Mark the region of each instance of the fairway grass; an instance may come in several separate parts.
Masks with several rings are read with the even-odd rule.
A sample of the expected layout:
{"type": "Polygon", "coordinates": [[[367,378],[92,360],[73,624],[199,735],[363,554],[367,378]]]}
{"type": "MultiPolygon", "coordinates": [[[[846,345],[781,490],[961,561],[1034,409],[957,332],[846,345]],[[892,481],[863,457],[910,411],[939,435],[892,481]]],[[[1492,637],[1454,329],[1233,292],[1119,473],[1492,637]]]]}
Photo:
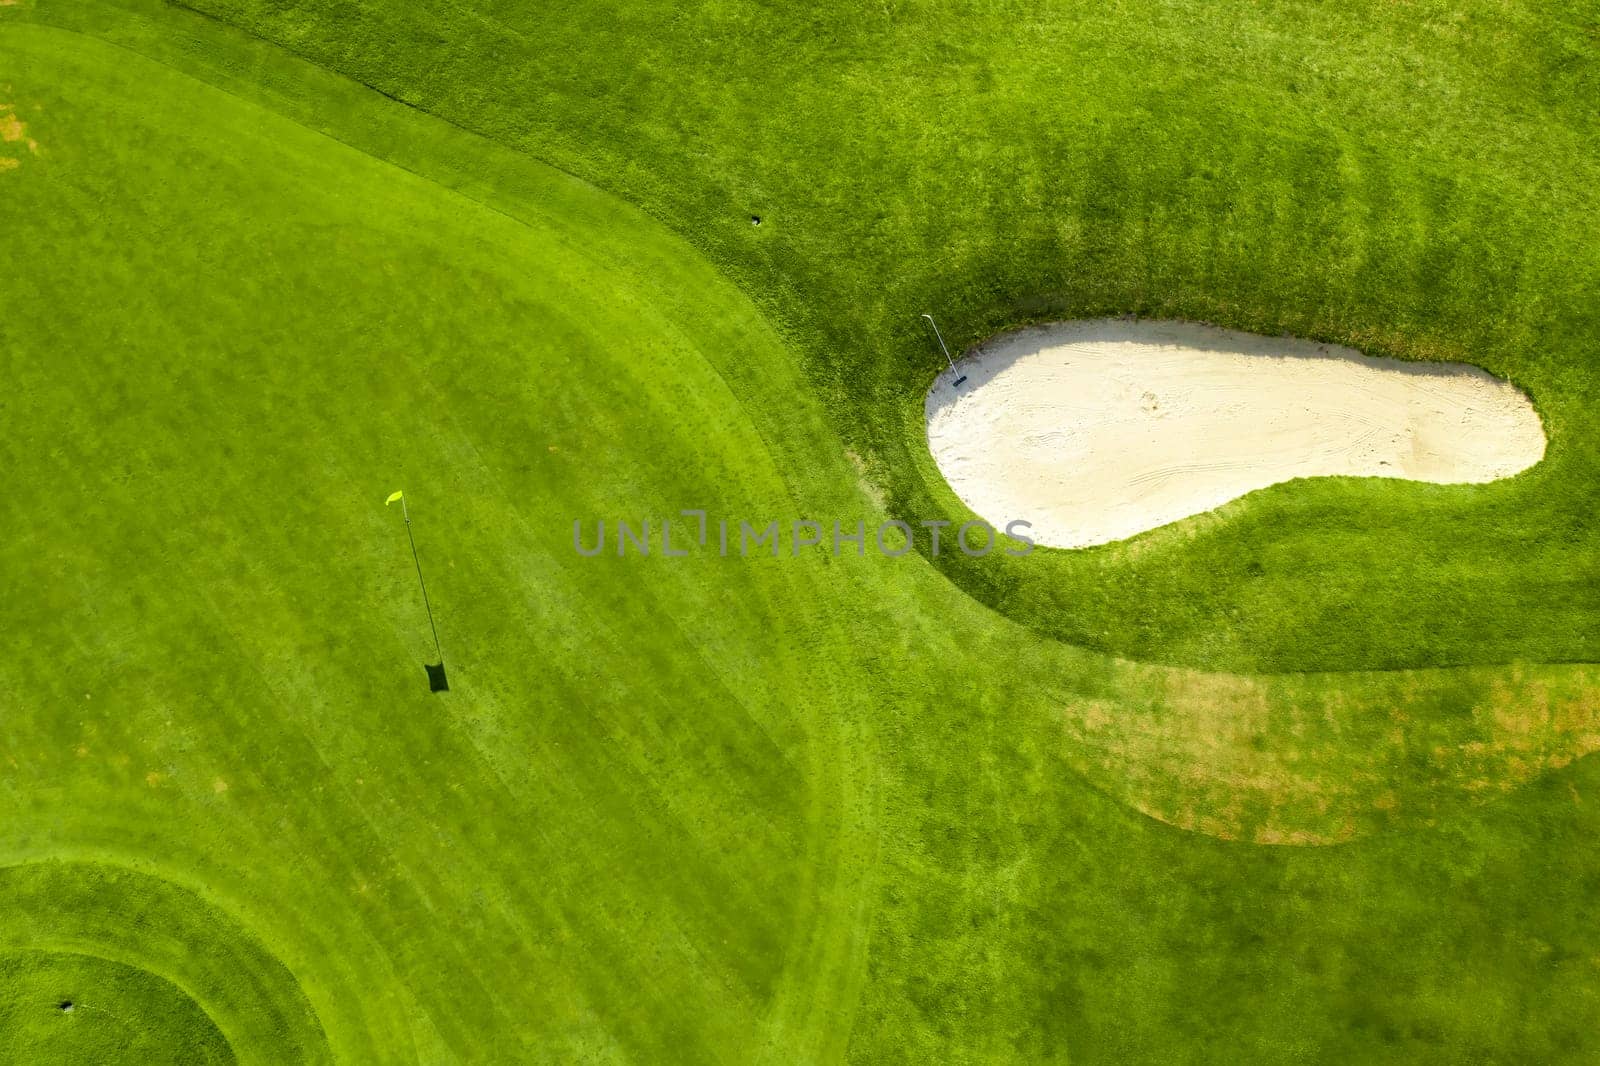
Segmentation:
{"type": "MultiPolygon", "coordinates": [[[[734,8],[365,5],[32,0],[0,9],[1,100],[38,146],[0,175],[3,317],[0,663],[0,1055],[37,1062],[1584,1062],[1597,1057],[1600,787],[1592,500],[1593,313],[1575,302],[1595,266],[1580,223],[1550,227],[1592,196],[1586,117],[1568,101],[1593,75],[1582,51],[1457,187],[1429,177],[1480,112],[1431,90],[1414,120],[1354,60],[1301,87],[1321,102],[1350,93],[1370,111],[1343,160],[1303,136],[1316,107],[1260,126],[1218,101],[1281,102],[1288,88],[1205,81],[1200,52],[1162,83],[1202,102],[1148,124],[1173,147],[1092,127],[1138,110],[1152,51],[1215,37],[1219,17],[1137,3],[1104,23],[1001,12],[968,22],[734,8]],[[1528,386],[1551,436],[1548,460],[1493,486],[1284,485],[1118,547],[982,566],[955,555],[578,556],[571,524],[647,515],[860,521],[966,515],[918,440],[933,361],[913,317],[930,306],[964,343],[1033,318],[1149,310],[1343,342],[1388,355],[1475,360],[1528,386]],[[382,500],[404,488],[452,688],[427,692],[433,647],[399,517],[382,500]],[[1283,265],[1332,227],[1345,235],[1327,273],[1283,265]],[[1345,174],[1305,208],[1272,174],[1345,174]],[[1509,178],[1547,181],[1542,201],[1506,203],[1509,178]],[[1176,150],[1202,137],[1237,154],[1226,160],[1176,150]],[[1387,166],[1403,140],[1418,169],[1387,166]]],[[[1385,18],[1273,8],[1229,17],[1246,53],[1305,34],[1383,38],[1385,18]]],[[[1406,38],[1430,75],[1480,59],[1481,38],[1406,38]]],[[[1515,48],[1555,56],[1535,25],[1514,22],[1515,48]]]]}

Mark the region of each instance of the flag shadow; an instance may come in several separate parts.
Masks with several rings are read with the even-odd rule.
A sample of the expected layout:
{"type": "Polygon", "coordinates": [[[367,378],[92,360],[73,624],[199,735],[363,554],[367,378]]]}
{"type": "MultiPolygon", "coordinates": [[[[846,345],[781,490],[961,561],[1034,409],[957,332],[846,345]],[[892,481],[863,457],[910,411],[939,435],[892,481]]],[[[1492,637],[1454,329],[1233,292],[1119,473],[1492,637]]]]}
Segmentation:
{"type": "Polygon", "coordinates": [[[425,665],[429,681],[430,692],[444,692],[449,690],[444,664],[442,663],[425,665]]]}

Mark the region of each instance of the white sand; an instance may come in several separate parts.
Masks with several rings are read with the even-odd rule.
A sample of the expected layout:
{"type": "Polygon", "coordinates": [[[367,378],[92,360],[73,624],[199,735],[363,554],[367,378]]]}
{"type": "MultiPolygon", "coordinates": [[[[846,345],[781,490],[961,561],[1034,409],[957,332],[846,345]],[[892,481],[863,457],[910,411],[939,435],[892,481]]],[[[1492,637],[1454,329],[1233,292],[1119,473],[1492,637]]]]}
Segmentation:
{"type": "Polygon", "coordinates": [[[941,373],[925,400],[931,454],[953,490],[976,514],[1000,528],[1013,519],[1029,520],[1037,544],[1073,548],[1108,543],[1217,507],[1249,492],[1295,478],[1331,475],[1391,477],[1438,483],[1483,483],[1524,471],[1542,458],[1546,443],[1541,421],[1524,392],[1474,366],[1375,359],[1346,348],[1167,321],[1088,320],[1027,329],[996,338],[957,362],[958,374],[941,373]],[[961,373],[969,379],[957,389],[950,383],[961,373]]]}

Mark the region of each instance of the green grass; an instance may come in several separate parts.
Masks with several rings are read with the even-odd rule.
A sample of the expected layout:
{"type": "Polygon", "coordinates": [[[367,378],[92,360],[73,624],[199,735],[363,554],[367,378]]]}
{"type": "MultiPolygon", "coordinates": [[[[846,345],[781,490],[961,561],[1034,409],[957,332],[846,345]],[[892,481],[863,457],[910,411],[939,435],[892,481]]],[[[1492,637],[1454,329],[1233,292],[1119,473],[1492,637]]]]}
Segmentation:
{"type": "Polygon", "coordinates": [[[156,1064],[229,1063],[235,1061],[228,1044],[200,1008],[180,991],[143,970],[98,958],[37,952],[19,952],[0,959],[0,1000],[9,1009],[0,1029],[8,1037],[4,1052],[8,1061],[67,1066],[83,1062],[134,1061],[156,1064]],[[95,1001],[85,1006],[81,989],[95,1001]]]}
{"type": "Polygon", "coordinates": [[[0,11],[0,86],[39,147],[0,175],[3,510],[0,691],[0,1047],[18,1061],[675,1062],[1591,1061],[1600,953],[1596,691],[1592,409],[1593,282],[1593,27],[1547,18],[1267,6],[1229,17],[1146,3],[1089,14],[895,7],[853,15],[728,6],[203,5],[217,18],[152,0],[29,1],[0,11]],[[1531,388],[1552,433],[1551,459],[1525,478],[1474,491],[1327,481],[1278,488],[1120,547],[941,572],[924,559],[577,558],[571,520],[672,516],[877,518],[956,506],[920,448],[920,394],[936,368],[913,321],[930,306],[966,341],[1012,321],[1128,309],[1360,341],[1373,351],[1475,360],[1531,388]],[[390,490],[405,486],[452,677],[449,695],[428,695],[420,666],[433,652],[390,490]]]}
{"type": "Polygon", "coordinates": [[[1046,634],[1125,656],[1218,669],[1286,671],[1600,658],[1600,528],[1591,519],[1600,477],[1600,391],[1593,373],[1600,279],[1599,26],[1591,5],[1270,2],[1229,9],[1151,0],[1104,5],[973,4],[771,5],[618,0],[575,7],[485,0],[366,4],[201,0],[187,5],[237,23],[385,92],[568,169],[637,202],[691,239],[756,299],[805,359],[848,443],[865,458],[894,510],[919,517],[965,513],[925,460],[921,398],[940,363],[916,316],[932,310],[961,345],[1020,321],[1135,311],[1352,343],[1375,354],[1471,361],[1531,390],[1553,438],[1548,461],[1525,477],[1488,487],[1450,488],[1335,481],[1265,491],[1231,508],[1225,528],[1190,523],[1101,550],[971,568],[957,555],[939,561],[967,591],[1046,634]]]}

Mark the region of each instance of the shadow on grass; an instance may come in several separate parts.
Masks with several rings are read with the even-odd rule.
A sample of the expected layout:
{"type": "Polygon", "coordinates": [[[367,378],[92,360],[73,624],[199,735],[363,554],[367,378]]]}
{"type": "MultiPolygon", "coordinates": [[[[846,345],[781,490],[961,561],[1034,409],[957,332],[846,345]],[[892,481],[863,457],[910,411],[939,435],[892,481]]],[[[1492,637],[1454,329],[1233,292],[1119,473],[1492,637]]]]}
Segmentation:
{"type": "Polygon", "coordinates": [[[438,664],[426,664],[425,668],[428,675],[430,692],[444,692],[449,690],[444,664],[442,662],[438,664]]]}

